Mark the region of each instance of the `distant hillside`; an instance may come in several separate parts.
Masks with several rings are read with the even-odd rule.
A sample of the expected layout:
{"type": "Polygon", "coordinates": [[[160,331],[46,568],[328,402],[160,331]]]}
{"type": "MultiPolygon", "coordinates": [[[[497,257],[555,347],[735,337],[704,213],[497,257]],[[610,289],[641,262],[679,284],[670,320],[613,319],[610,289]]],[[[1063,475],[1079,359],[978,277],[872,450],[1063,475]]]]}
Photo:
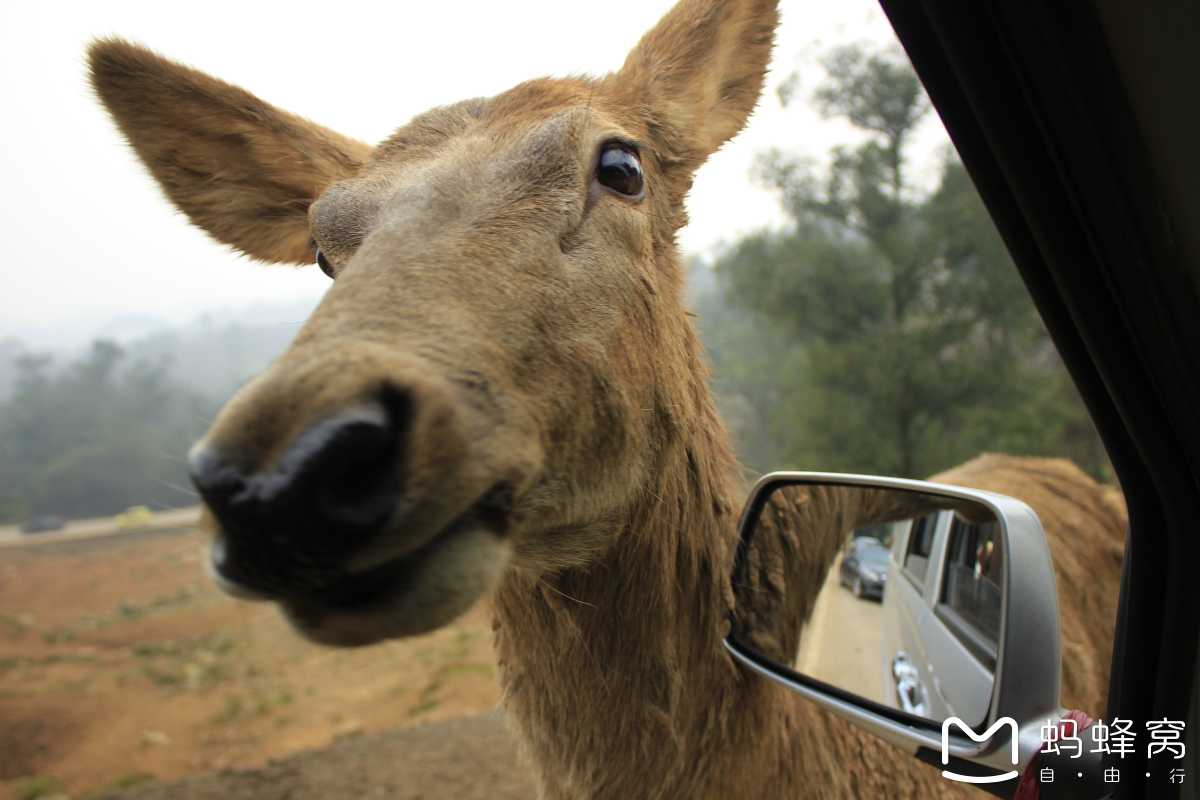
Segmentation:
{"type": "Polygon", "coordinates": [[[166,364],[168,373],[173,380],[216,401],[224,401],[244,383],[262,371],[285,350],[311,312],[316,301],[309,300],[282,304],[262,304],[237,310],[219,310],[208,313],[185,325],[174,326],[146,317],[117,317],[96,322],[85,330],[78,325],[68,324],[56,329],[34,331],[27,337],[20,335],[0,341],[0,403],[6,402],[12,393],[17,359],[24,355],[50,355],[56,368],[61,368],[87,350],[93,341],[100,339],[119,343],[127,354],[124,363],[129,366],[141,361],[166,364]]]}
{"type": "Polygon", "coordinates": [[[78,518],[109,515],[140,504],[159,509],[196,504],[182,457],[234,391],[263,370],[287,348],[311,310],[277,307],[235,313],[211,314],[185,326],[146,333],[128,339],[96,337],[87,348],[55,350],[31,347],[15,338],[0,341],[0,523],[19,523],[41,514],[78,518]]]}
{"type": "Polygon", "coordinates": [[[160,332],[137,339],[126,346],[130,361],[166,362],[169,373],[175,380],[213,399],[224,400],[233,394],[239,387],[262,371],[288,347],[301,325],[273,322],[257,325],[234,322],[222,324],[203,321],[184,328],[160,332]]]}

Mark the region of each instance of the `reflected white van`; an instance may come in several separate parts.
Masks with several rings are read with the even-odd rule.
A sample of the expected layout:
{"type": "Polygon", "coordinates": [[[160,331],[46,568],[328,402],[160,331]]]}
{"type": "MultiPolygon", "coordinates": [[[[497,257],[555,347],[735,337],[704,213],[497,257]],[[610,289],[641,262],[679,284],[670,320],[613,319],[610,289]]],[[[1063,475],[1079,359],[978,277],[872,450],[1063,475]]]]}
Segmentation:
{"type": "Polygon", "coordinates": [[[952,511],[941,511],[897,525],[888,561],[888,583],[883,600],[882,667],[886,701],[890,706],[934,721],[957,717],[974,726],[985,722],[992,694],[999,637],[1004,559],[998,523],[974,524],[952,511]]]}

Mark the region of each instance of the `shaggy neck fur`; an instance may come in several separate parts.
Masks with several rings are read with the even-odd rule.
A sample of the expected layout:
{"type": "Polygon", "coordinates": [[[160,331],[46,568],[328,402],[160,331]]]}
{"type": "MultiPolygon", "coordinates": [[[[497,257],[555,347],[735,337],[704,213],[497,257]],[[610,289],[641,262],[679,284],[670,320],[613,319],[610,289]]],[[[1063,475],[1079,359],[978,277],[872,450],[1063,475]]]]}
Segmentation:
{"type": "Polygon", "coordinates": [[[497,589],[495,599],[498,654],[506,705],[546,798],[613,798],[690,797],[711,780],[698,765],[724,762],[713,749],[727,747],[731,702],[743,681],[722,649],[725,576],[735,524],[728,450],[698,427],[689,441],[674,441],[664,453],[656,484],[627,515],[605,553],[589,565],[536,576],[512,571],[497,589]]]}
{"type": "MultiPolygon", "coordinates": [[[[707,798],[900,797],[919,791],[922,797],[957,796],[957,790],[931,769],[829,715],[803,699],[736,666],[723,648],[733,596],[728,576],[739,508],[731,447],[709,399],[703,374],[689,391],[701,413],[663,448],[655,484],[625,516],[608,548],[589,565],[540,574],[510,569],[493,596],[499,671],[507,711],[544,800],[707,798]]],[[[824,574],[837,550],[840,534],[831,543],[818,543],[804,557],[801,573],[824,574]]]]}

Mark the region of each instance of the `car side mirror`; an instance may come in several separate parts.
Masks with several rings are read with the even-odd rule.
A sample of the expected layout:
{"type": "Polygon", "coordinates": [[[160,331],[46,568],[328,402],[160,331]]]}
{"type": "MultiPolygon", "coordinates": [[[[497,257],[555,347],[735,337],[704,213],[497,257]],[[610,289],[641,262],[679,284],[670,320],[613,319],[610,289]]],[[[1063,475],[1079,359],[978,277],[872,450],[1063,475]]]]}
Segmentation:
{"type": "Polygon", "coordinates": [[[742,517],[732,579],[735,601],[726,648],[739,663],[817,703],[832,713],[941,769],[946,777],[973,783],[994,794],[1011,797],[1018,781],[1043,743],[1043,727],[1059,723],[1060,651],[1059,612],[1051,556],[1040,521],[1026,503],[989,492],[911,480],[817,473],[772,473],[755,485],[742,517]]]}

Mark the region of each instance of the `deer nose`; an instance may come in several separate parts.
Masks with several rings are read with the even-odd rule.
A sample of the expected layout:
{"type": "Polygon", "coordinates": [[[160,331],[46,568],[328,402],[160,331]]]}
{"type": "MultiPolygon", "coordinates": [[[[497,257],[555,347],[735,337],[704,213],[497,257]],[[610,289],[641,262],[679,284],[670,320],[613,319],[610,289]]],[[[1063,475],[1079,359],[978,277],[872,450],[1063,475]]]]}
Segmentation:
{"type": "Polygon", "coordinates": [[[270,467],[248,472],[201,442],[189,453],[188,464],[193,482],[219,524],[221,532],[211,551],[212,568],[225,582],[269,598],[314,596],[348,576],[344,565],[350,556],[385,530],[402,493],[399,452],[403,433],[403,410],[371,402],[346,409],[304,430],[270,467]]]}

